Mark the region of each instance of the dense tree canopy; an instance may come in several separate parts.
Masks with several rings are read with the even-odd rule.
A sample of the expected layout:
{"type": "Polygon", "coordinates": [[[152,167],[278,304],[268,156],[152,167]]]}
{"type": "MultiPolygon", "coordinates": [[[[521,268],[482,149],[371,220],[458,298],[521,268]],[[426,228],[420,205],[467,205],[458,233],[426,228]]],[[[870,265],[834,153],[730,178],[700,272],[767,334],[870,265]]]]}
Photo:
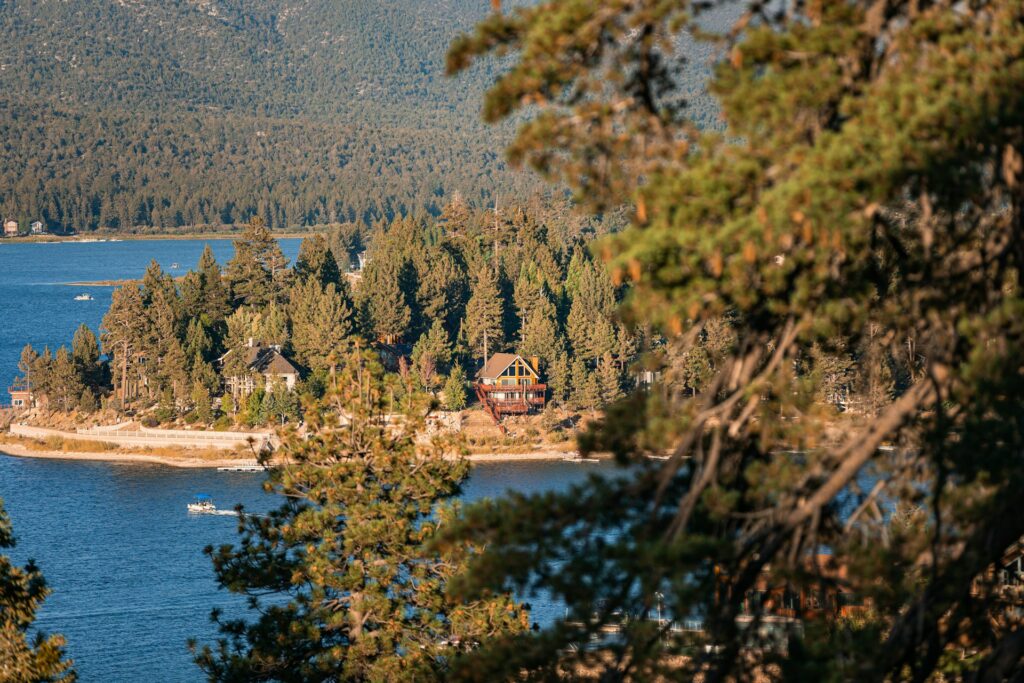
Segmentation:
{"type": "Polygon", "coordinates": [[[635,209],[631,227],[600,246],[615,282],[630,282],[623,317],[666,335],[662,381],[612,412],[583,445],[614,450],[633,475],[592,483],[565,494],[491,502],[470,514],[462,532],[489,545],[462,591],[499,586],[546,589],[569,603],[568,617],[548,630],[490,644],[472,655],[470,678],[546,678],[577,664],[615,679],[686,678],[701,670],[706,681],[777,674],[791,680],[845,680],[1014,679],[1024,667],[1024,624],[995,577],[1024,533],[1018,502],[1022,485],[1022,252],[1024,216],[1024,13],[1017,2],[937,2],[751,3],[736,26],[715,41],[722,55],[710,87],[722,104],[725,133],[700,130],[683,95],[687,40],[712,38],[701,31],[723,8],[716,3],[639,1],[619,3],[543,2],[493,16],[455,44],[449,59],[454,70],[493,50],[516,58],[486,97],[485,116],[495,120],[539,104],[511,148],[510,155],[572,185],[595,207],[627,203],[635,209]],[[766,586],[832,601],[823,620],[788,630],[789,646],[780,653],[761,640],[773,600],[754,599],[766,586]],[[870,393],[875,417],[832,430],[845,390],[858,386],[870,393]],[[656,607],[675,620],[702,617],[709,649],[692,649],[686,637],[649,618],[656,607]],[[871,607],[857,619],[839,618],[837,596],[850,594],[871,607]],[[610,622],[622,626],[622,636],[597,647],[568,648],[597,634],[610,622]],[[861,386],[845,379],[872,357],[892,371],[869,372],[861,386]],[[715,327],[730,319],[729,335],[715,327]]]}
{"type": "Polygon", "coordinates": [[[454,512],[447,505],[468,474],[468,462],[457,457],[455,441],[418,439],[429,404],[410,394],[397,411],[389,397],[394,395],[372,353],[354,352],[342,358],[332,388],[319,408],[307,412],[308,439],[293,433],[287,439],[265,488],[283,496],[286,502],[269,516],[245,517],[241,544],[209,549],[221,586],[250,597],[262,608],[255,622],[218,619],[224,638],[216,647],[199,650],[196,659],[211,680],[352,681],[419,681],[439,679],[460,652],[493,635],[523,630],[526,614],[506,595],[452,605],[445,599],[444,588],[466,556],[467,546],[437,554],[424,546],[454,512]]]}

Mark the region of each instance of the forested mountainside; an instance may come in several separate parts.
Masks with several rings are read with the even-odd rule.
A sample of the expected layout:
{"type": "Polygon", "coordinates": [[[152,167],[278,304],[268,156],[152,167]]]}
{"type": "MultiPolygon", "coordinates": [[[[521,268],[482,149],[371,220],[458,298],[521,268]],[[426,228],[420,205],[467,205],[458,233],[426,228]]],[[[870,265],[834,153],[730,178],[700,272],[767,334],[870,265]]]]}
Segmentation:
{"type": "Polygon", "coordinates": [[[354,0],[271,0],[254,4],[237,0],[17,0],[0,3],[0,29],[8,39],[0,45],[0,129],[5,161],[0,177],[0,214],[21,221],[41,220],[52,230],[138,230],[241,223],[258,214],[273,228],[386,218],[418,212],[437,213],[456,190],[473,205],[486,206],[503,196],[522,196],[537,187],[534,177],[508,169],[500,151],[508,144],[514,123],[491,129],[480,122],[478,102],[496,67],[484,65],[453,80],[444,76],[444,57],[451,39],[484,16],[491,4],[482,0],[412,0],[369,2],[354,0]]]}

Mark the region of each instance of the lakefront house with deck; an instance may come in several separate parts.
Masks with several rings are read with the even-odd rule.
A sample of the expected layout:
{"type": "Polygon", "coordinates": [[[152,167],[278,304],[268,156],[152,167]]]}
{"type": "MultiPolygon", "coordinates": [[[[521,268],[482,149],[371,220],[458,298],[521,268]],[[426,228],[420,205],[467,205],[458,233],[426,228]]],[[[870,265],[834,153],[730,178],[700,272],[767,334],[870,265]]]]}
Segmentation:
{"type": "Polygon", "coordinates": [[[509,353],[495,353],[488,359],[477,375],[475,386],[477,396],[485,410],[498,425],[504,415],[522,415],[545,408],[547,385],[540,382],[539,362],[536,357],[527,359],[520,355],[509,353]]]}

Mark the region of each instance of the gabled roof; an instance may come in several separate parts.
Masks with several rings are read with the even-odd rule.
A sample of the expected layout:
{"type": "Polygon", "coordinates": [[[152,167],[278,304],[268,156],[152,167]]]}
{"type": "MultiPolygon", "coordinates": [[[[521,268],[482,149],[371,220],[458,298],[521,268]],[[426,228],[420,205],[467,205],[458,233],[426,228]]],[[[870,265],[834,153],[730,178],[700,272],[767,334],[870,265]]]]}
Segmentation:
{"type": "MultiPolygon", "coordinates": [[[[263,374],[285,375],[290,374],[300,375],[300,371],[275,347],[258,344],[251,346],[243,347],[243,362],[248,369],[263,374]]],[[[222,365],[226,362],[226,358],[233,352],[230,350],[218,360],[222,365]]]]}
{"type": "Polygon", "coordinates": [[[284,375],[291,374],[299,375],[299,370],[276,349],[270,348],[265,350],[253,361],[248,364],[251,369],[264,374],[284,375]]]}
{"type": "Polygon", "coordinates": [[[489,379],[497,378],[511,365],[518,359],[523,361],[525,365],[534,376],[538,376],[536,369],[532,367],[528,361],[518,354],[504,353],[495,353],[490,358],[485,365],[477,374],[478,377],[489,379]]]}

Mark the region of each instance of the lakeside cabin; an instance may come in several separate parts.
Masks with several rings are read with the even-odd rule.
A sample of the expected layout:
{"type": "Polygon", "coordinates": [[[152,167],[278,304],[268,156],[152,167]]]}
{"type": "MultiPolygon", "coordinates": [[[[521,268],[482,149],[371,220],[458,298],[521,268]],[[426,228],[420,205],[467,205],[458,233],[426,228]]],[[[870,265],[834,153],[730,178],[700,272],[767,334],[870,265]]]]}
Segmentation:
{"type": "Polygon", "coordinates": [[[8,219],[4,221],[3,228],[3,233],[5,237],[17,237],[19,234],[19,225],[17,221],[12,219],[8,219]]]}
{"type": "Polygon", "coordinates": [[[476,394],[485,410],[500,427],[501,418],[507,415],[522,415],[545,408],[547,385],[540,382],[539,365],[539,358],[533,357],[528,360],[518,354],[506,353],[496,353],[489,358],[477,374],[475,385],[476,394]]]}
{"type": "MultiPolygon", "coordinates": [[[[262,383],[266,391],[270,391],[278,384],[290,391],[294,389],[300,377],[300,370],[282,354],[281,346],[275,345],[265,345],[250,338],[244,350],[243,362],[246,372],[239,375],[227,376],[224,381],[226,387],[235,398],[248,396],[262,383]]],[[[219,359],[220,367],[224,368],[232,353],[230,350],[219,359]]]]}

